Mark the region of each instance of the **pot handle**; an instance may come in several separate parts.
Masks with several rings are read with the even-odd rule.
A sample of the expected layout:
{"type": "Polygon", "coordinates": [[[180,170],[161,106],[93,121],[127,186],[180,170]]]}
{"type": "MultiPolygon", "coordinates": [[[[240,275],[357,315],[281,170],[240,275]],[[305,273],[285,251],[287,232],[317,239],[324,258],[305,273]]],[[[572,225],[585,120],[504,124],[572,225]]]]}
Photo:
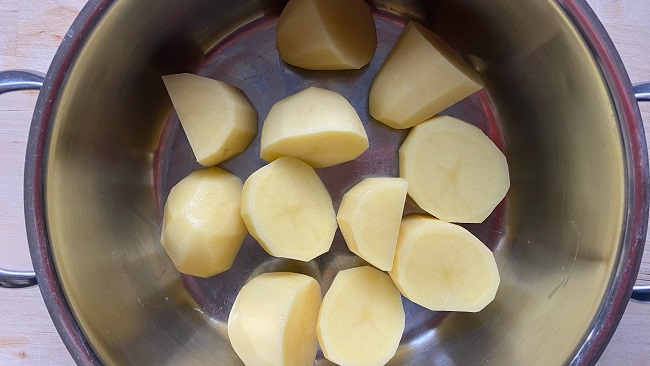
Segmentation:
{"type": "MultiPolygon", "coordinates": [[[[38,72],[23,70],[9,70],[0,72],[0,94],[13,91],[26,90],[33,89],[37,90],[42,87],[44,80],[44,74],[38,72]]],[[[0,287],[7,288],[20,288],[33,286],[37,284],[35,273],[32,271],[17,271],[5,270],[0,268],[0,287]]]]}
{"type": "MultiPolygon", "coordinates": [[[[632,299],[645,302],[650,302],[650,285],[635,285],[633,289],[632,295],[632,299]]],[[[635,97],[639,102],[643,101],[648,102],[650,101],[650,82],[644,82],[646,83],[641,83],[634,86],[635,97]]]]}
{"type": "Polygon", "coordinates": [[[635,85],[634,87],[634,91],[636,99],[640,102],[643,101],[647,102],[650,101],[650,82],[643,82],[645,83],[640,83],[635,85]]]}

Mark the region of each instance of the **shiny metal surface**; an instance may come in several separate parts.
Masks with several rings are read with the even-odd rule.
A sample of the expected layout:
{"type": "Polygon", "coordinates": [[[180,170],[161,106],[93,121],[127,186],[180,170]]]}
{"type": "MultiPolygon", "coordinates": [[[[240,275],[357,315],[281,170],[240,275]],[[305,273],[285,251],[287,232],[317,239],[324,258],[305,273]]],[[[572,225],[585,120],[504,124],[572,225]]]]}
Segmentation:
{"type": "MultiPolygon", "coordinates": [[[[635,99],[640,102],[650,102],[650,82],[646,82],[644,83],[640,83],[634,86],[635,99]]],[[[650,285],[635,285],[633,289],[632,298],[638,301],[650,302],[650,285]]]]}
{"type": "Polygon", "coordinates": [[[0,94],[13,91],[24,90],[37,90],[42,87],[45,75],[39,72],[27,70],[9,70],[5,71],[0,71],[0,94]]]}
{"type": "MultiPolygon", "coordinates": [[[[245,91],[263,119],[273,101],[312,84],[342,92],[356,107],[371,137],[371,148],[357,161],[318,171],[336,201],[356,180],[372,175],[396,175],[397,148],[405,134],[372,121],[367,112],[367,87],[404,23],[399,14],[422,21],[473,62],[486,81],[486,90],[446,111],[478,125],[492,137],[509,159],[512,187],[506,199],[483,225],[467,225],[495,252],[502,279],[496,300],[479,314],[431,313],[405,300],[409,324],[392,365],[583,365],[594,364],[611,336],[629,298],[642,253],[648,214],[648,168],[646,144],[631,86],[612,45],[588,6],[581,0],[492,1],[488,7],[482,0],[376,1],[379,45],[374,61],[363,70],[332,73],[309,72],[280,64],[273,43],[273,27],[282,4],[268,0],[231,2],[225,1],[92,0],[75,23],[55,60],[37,105],[26,165],[26,213],[31,250],[42,292],[59,331],[79,364],[142,365],[241,365],[227,339],[225,320],[238,289],[249,277],[266,271],[293,270],[315,276],[326,289],[337,270],[362,263],[348,253],[339,234],[331,252],[307,264],[270,258],[248,238],[231,271],[206,280],[179,275],[159,244],[162,205],[171,186],[196,166],[160,79],[162,73],[193,71],[232,83],[245,91]]],[[[245,153],[222,165],[244,178],[261,165],[258,138],[245,153]]],[[[331,365],[319,355],[317,365],[331,365]]]]}
{"type": "MultiPolygon", "coordinates": [[[[5,71],[0,71],[0,94],[13,91],[33,89],[39,90],[43,83],[44,75],[38,72],[23,70],[9,70],[5,71]]],[[[32,271],[19,271],[5,270],[0,268],[0,287],[5,288],[20,288],[33,286],[37,284],[36,279],[36,274],[32,271]]]]}
{"type": "Polygon", "coordinates": [[[5,288],[20,288],[29,287],[33,286],[37,284],[36,276],[34,272],[28,271],[16,271],[0,269],[0,287],[5,288]]]}
{"type": "Polygon", "coordinates": [[[643,101],[647,102],[650,101],[650,82],[645,82],[647,83],[641,83],[634,86],[635,97],[636,97],[638,101],[643,101]]]}
{"type": "Polygon", "coordinates": [[[650,302],[650,285],[636,285],[634,288],[631,298],[638,301],[646,302],[650,302]]]}

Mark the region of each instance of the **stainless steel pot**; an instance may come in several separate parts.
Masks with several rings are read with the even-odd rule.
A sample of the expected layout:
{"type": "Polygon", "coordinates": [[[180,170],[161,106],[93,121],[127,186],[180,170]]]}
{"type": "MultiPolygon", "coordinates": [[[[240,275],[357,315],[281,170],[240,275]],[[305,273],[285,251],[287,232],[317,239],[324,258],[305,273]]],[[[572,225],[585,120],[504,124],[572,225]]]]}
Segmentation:
{"type": "MultiPolygon", "coordinates": [[[[42,86],[33,119],[25,165],[25,207],[28,236],[37,280],[54,323],[78,365],[241,364],[227,341],[226,318],[237,291],[248,278],[264,271],[293,270],[315,276],[326,289],[336,270],[360,264],[346,250],[339,234],[331,252],[307,264],[270,258],[248,237],[232,271],[205,280],[179,275],[159,244],[160,211],[170,187],[197,166],[160,80],[160,74],[191,70],[229,82],[245,90],[263,118],[274,101],[312,84],[340,91],[356,106],[371,137],[371,150],[355,162],[319,171],[337,205],[342,193],[362,176],[396,174],[396,148],[405,136],[373,121],[367,113],[367,86],[400,32],[404,16],[424,22],[473,62],[485,78],[486,90],[445,111],[479,125],[504,150],[510,163],[512,187],[506,199],[483,225],[468,225],[495,253],[503,280],[495,301],[481,313],[433,313],[405,300],[409,321],[400,348],[390,365],[531,365],[593,365],[609,341],[630,297],[642,254],[648,216],[648,159],[642,124],[631,83],[608,35],[583,0],[500,0],[374,1],[380,41],[374,61],[362,70],[330,74],[304,71],[281,64],[274,49],[273,28],[283,2],[269,0],[233,1],[93,0],[84,8],[63,41],[42,86]]],[[[260,164],[258,139],[245,153],[223,165],[245,179],[260,164]]],[[[40,86],[41,79],[27,72],[0,73],[0,92],[40,86]]],[[[4,271],[0,273],[2,286],[34,285],[33,275],[4,271]]],[[[639,98],[650,99],[649,83],[638,87],[639,98]]],[[[331,364],[320,356],[317,365],[331,364]]]]}

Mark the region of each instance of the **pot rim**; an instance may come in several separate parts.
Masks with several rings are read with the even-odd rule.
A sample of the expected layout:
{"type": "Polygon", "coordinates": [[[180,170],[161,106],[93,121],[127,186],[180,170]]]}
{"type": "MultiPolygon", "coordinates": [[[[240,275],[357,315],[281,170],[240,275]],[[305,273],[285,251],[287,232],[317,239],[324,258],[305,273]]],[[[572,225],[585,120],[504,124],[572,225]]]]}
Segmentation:
{"type": "Polygon", "coordinates": [[[592,322],[591,330],[576,349],[575,356],[569,365],[595,365],[610,341],[625,311],[638,275],[644,250],[648,221],[650,177],[648,162],[648,148],[639,107],[634,95],[633,87],[621,58],[603,25],[585,0],[556,0],[579,31],[601,70],[601,74],[608,87],[618,120],[624,152],[626,181],[625,190],[626,207],[624,213],[623,230],[618,257],[616,271],[610,282],[600,306],[592,322]]]}
{"type": "MultiPolygon", "coordinates": [[[[628,75],[611,39],[593,11],[585,0],[555,0],[573,22],[600,67],[602,76],[608,87],[618,118],[624,149],[626,172],[626,206],[624,225],[624,234],[621,240],[616,270],[594,319],[590,331],[576,349],[570,365],[594,365],[607,346],[627,306],[642,258],[648,222],[649,188],[650,177],[646,142],[641,116],[628,75]]],[[[26,229],[31,256],[41,293],[51,317],[65,345],[78,365],[101,365],[101,362],[86,339],[69,306],[59,283],[55,264],[50,250],[45,205],[45,177],[51,127],[58,108],[57,97],[66,83],[67,76],[84,46],[86,40],[107,11],[116,0],[90,0],[81,11],[66,34],[52,61],[36,104],[29,135],[26,155],[24,184],[26,229]]]]}
{"type": "Polygon", "coordinates": [[[26,230],[29,248],[38,285],[51,318],[68,351],[78,365],[103,365],[86,339],[69,306],[59,282],[53,257],[49,247],[49,237],[46,220],[45,197],[45,178],[51,128],[58,106],[57,96],[67,80],[67,75],[73,66],[87,39],[110,6],[116,0],[89,0],[81,10],[63,39],[51,63],[37,100],[28,139],[24,172],[24,193],[26,230]]]}

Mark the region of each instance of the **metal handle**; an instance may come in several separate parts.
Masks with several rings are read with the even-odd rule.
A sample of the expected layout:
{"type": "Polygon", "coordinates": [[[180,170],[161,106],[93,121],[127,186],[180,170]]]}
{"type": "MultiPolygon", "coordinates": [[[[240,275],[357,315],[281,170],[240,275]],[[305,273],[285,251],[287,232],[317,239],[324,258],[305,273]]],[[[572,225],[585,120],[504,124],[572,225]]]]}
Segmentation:
{"type": "Polygon", "coordinates": [[[636,96],[637,101],[650,101],[650,82],[643,82],[645,83],[641,83],[634,86],[635,98],[636,96]]]}
{"type": "MultiPolygon", "coordinates": [[[[646,101],[646,102],[650,101],[650,82],[644,82],[646,83],[641,83],[634,86],[634,91],[637,102],[646,101]]],[[[631,298],[635,300],[646,302],[650,302],[650,285],[635,285],[632,294],[631,298]]]]}
{"type": "MultiPolygon", "coordinates": [[[[23,70],[10,70],[0,72],[0,94],[12,91],[25,90],[33,89],[37,90],[42,87],[44,79],[44,74],[38,72],[23,70]]],[[[35,272],[25,271],[13,271],[0,269],[0,287],[9,288],[22,288],[37,285],[35,272]]]]}

